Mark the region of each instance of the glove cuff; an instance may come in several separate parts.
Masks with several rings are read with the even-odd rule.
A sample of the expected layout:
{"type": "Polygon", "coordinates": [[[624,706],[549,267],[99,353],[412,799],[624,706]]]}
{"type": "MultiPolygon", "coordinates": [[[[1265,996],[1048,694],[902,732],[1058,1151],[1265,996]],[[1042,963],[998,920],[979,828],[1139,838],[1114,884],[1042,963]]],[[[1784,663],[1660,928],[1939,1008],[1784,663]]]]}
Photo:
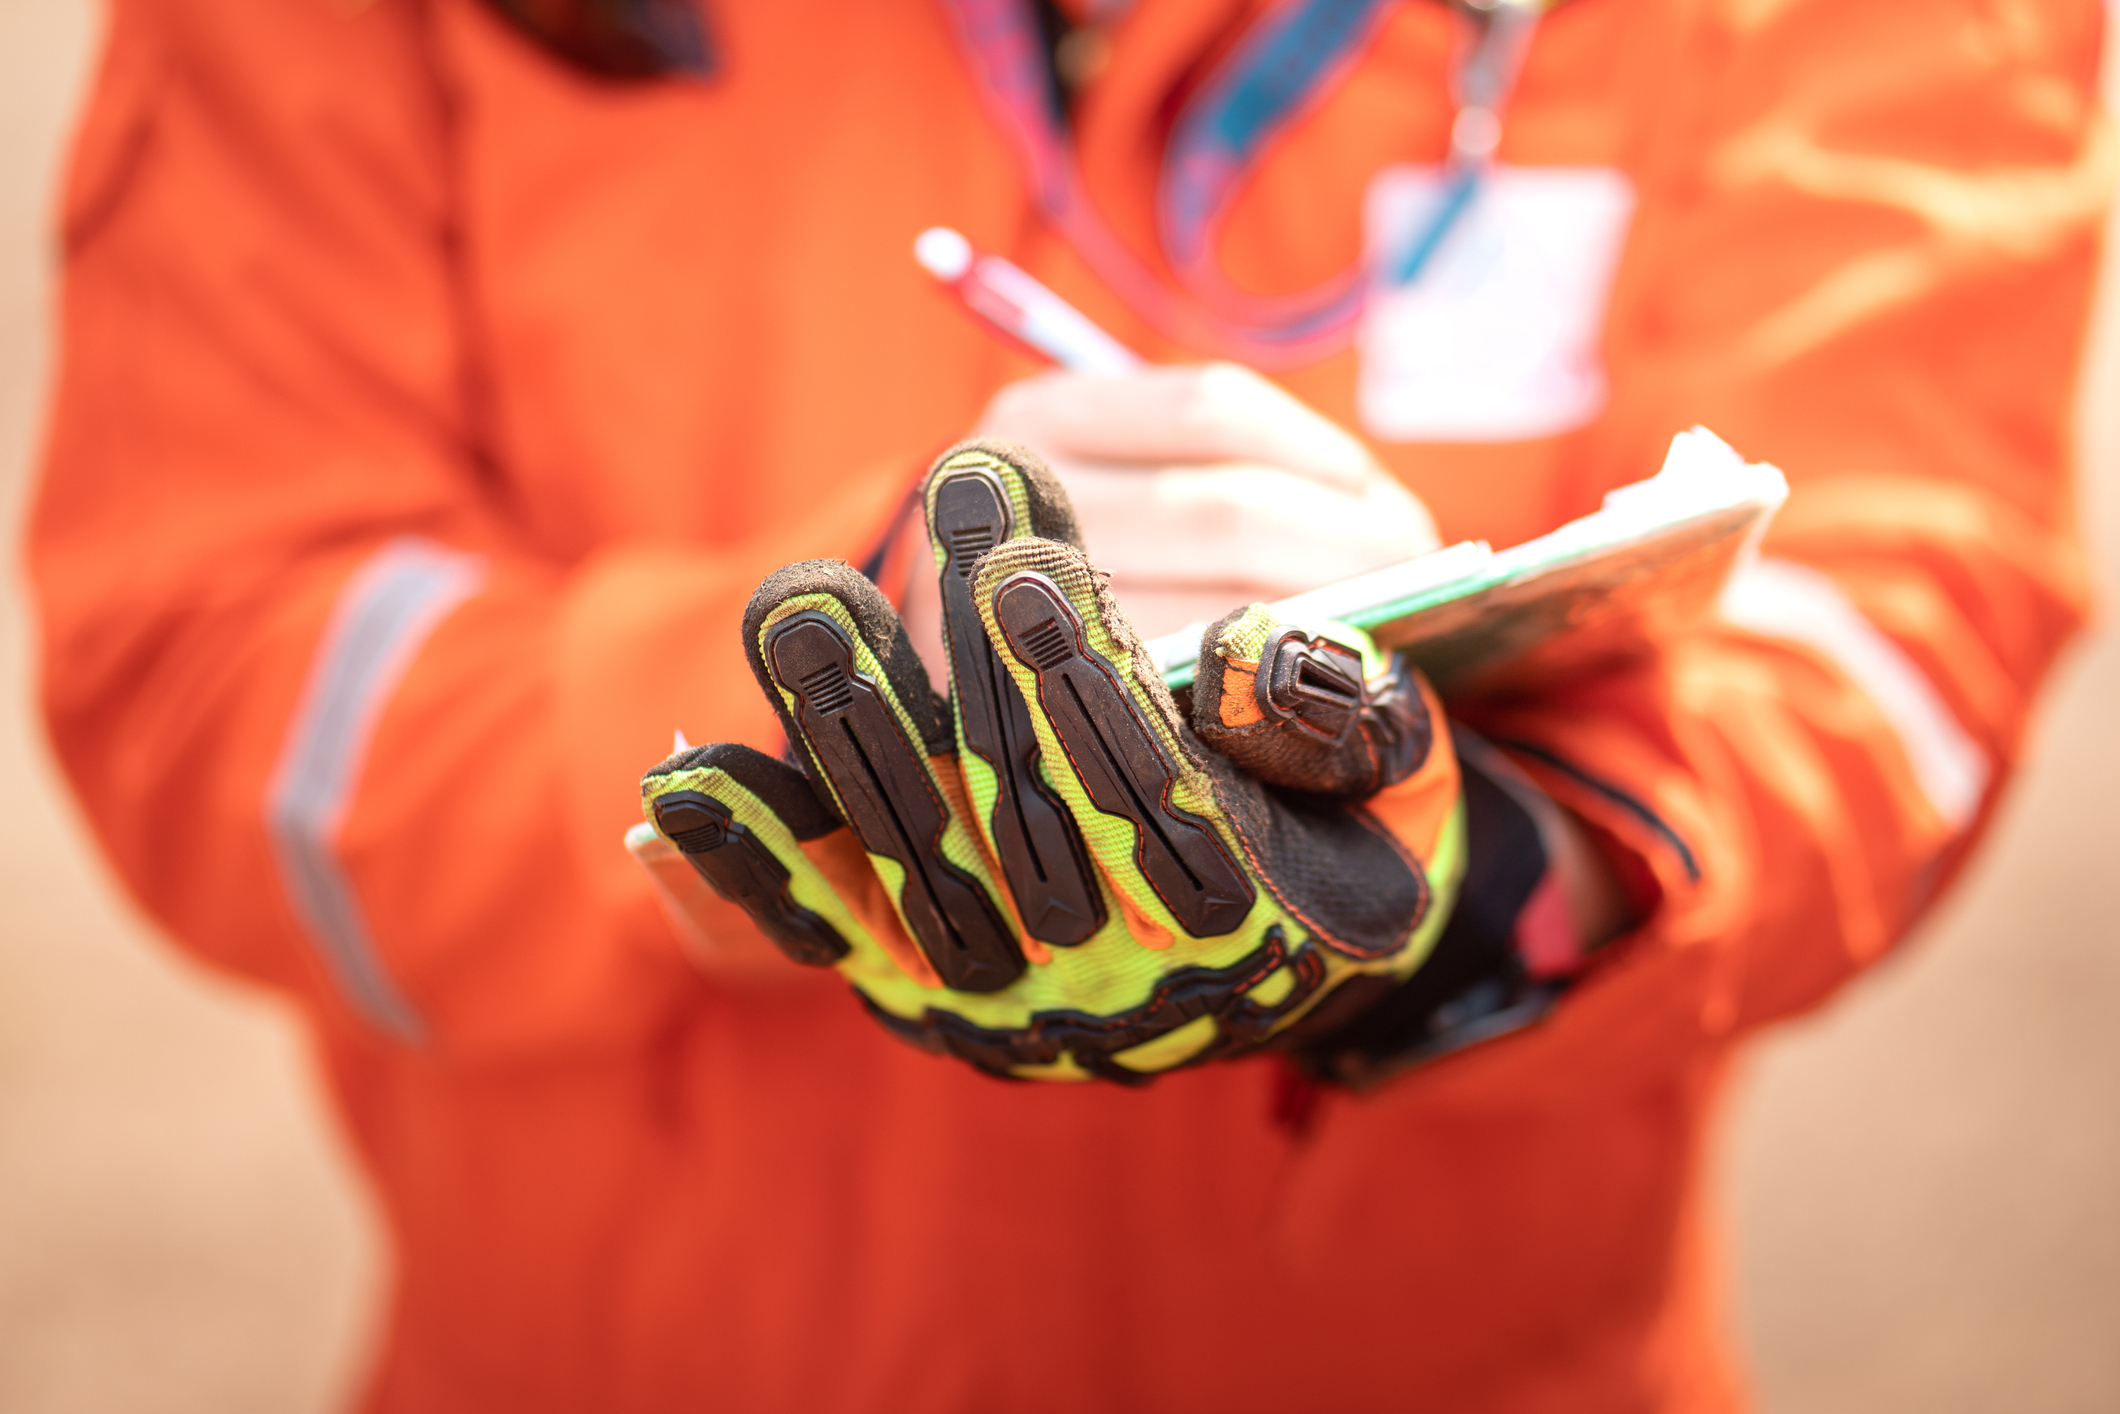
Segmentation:
{"type": "Polygon", "coordinates": [[[1425,1062],[1532,1024],[1544,1016],[1582,971],[1586,958],[1552,865],[1559,808],[1499,752],[1462,727],[1453,726],[1466,816],[1468,868],[1451,915],[1422,967],[1403,983],[1356,978],[1287,1036],[1285,1043],[1297,1065],[1312,1076],[1363,1091],[1425,1062]]]}

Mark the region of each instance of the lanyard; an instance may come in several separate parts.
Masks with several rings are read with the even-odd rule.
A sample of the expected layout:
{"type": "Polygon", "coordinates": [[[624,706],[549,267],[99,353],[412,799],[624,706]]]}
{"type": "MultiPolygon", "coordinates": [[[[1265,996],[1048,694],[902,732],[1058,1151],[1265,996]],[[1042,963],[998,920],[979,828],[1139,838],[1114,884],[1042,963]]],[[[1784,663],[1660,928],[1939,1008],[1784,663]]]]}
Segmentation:
{"type": "Polygon", "coordinates": [[[990,106],[1025,166],[1038,208],[1121,298],[1170,337],[1265,368],[1315,361],[1345,345],[1374,285],[1412,281],[1474,200],[1499,138],[1499,114],[1545,0],[1450,0],[1468,28],[1451,75],[1456,110],[1444,187],[1427,220],[1399,250],[1384,253],[1376,272],[1357,265],[1309,290],[1289,296],[1258,296],[1234,287],[1214,259],[1215,237],[1259,151],[1351,70],[1398,0],[1284,0],[1246,34],[1179,112],[1158,175],[1155,212],[1159,244],[1180,288],[1173,289],[1117,237],[1086,197],[1053,93],[1039,29],[1028,0],[945,0],[959,39],[990,106]]]}

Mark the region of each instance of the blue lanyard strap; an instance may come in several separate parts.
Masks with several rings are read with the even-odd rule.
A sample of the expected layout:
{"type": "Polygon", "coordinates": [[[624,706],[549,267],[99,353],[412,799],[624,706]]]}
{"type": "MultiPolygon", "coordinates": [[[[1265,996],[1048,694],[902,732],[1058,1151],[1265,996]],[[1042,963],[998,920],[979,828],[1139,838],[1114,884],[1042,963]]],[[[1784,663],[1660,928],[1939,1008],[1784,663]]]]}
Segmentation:
{"type": "MultiPolygon", "coordinates": [[[[1266,298],[1236,289],[1214,259],[1215,237],[1241,183],[1265,145],[1297,119],[1355,64],[1398,0],[1284,0],[1235,47],[1178,115],[1159,173],[1156,209],[1159,242],[1182,289],[1173,289],[1114,234],[1086,197],[1063,129],[1029,0],[945,0],[960,41],[992,106],[1025,163],[1040,211],[1127,302],[1169,336],[1268,368],[1310,361],[1345,346],[1372,284],[1360,265],[1300,294],[1266,298]]],[[[1453,132],[1451,178],[1423,230],[1378,273],[1390,284],[1413,278],[1472,201],[1492,151],[1498,110],[1542,0],[1453,0],[1475,30],[1452,78],[1460,106],[1453,132]]]]}
{"type": "Polygon", "coordinates": [[[1456,108],[1444,184],[1425,222],[1399,250],[1379,252],[1377,278],[1386,287],[1404,286],[1417,279],[1451,230],[1471,207],[1489,171],[1500,136],[1500,115],[1547,0],[1464,0],[1476,33],[1452,74],[1456,108]]]}
{"type": "Polygon", "coordinates": [[[1247,323],[1263,326],[1279,338],[1297,341],[1343,332],[1358,316],[1364,292],[1360,269],[1349,271],[1312,290],[1279,299],[1248,298],[1229,286],[1214,258],[1214,240],[1223,218],[1262,148],[1299,117],[1349,69],[1395,6],[1395,0],[1298,0],[1277,9],[1246,38],[1183,109],[1173,130],[1159,177],[1156,216],[1165,254],[1188,289],[1247,323]]]}

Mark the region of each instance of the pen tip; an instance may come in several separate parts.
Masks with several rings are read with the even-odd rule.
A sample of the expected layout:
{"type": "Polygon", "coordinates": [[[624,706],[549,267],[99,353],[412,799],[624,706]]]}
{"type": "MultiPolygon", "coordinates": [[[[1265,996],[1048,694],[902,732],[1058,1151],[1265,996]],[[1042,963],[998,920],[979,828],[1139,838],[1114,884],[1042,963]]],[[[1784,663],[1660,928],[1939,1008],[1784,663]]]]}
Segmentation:
{"type": "Polygon", "coordinates": [[[673,754],[686,751],[691,749],[691,744],[680,727],[673,732],[673,745],[672,750],[673,754]]]}
{"type": "Polygon", "coordinates": [[[921,232],[914,242],[914,255],[919,264],[938,280],[951,284],[964,277],[972,265],[973,251],[967,239],[954,229],[944,226],[936,226],[921,232]]]}

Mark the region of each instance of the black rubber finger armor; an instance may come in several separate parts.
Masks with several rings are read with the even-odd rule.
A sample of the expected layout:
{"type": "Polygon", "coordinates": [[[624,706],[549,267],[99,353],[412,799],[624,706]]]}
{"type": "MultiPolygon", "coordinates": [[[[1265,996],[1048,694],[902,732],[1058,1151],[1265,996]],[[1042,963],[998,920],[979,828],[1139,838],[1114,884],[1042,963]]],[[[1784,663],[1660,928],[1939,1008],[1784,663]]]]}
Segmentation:
{"type": "Polygon", "coordinates": [[[846,956],[851,949],[827,920],[796,902],[789,893],[790,873],[759,840],[737,820],[723,803],[700,791],[669,792],[654,801],[657,825],[718,895],[741,906],[759,927],[790,959],[805,966],[829,966],[846,956]]]}
{"type": "MultiPolygon", "coordinates": [[[[1192,699],[1191,722],[1201,741],[1259,780],[1287,789],[1342,799],[1362,798],[1408,777],[1427,760],[1434,729],[1411,671],[1398,659],[1382,683],[1365,683],[1360,654],[1338,643],[1285,626],[1268,638],[1250,680],[1230,668],[1211,647],[1202,653],[1192,699]],[[1256,708],[1255,720],[1233,728],[1224,720],[1225,693],[1245,693],[1256,708]]],[[[1224,628],[1247,612],[1240,609],[1210,627],[1203,642],[1215,644],[1224,628]]]]}
{"type": "Polygon", "coordinates": [[[1000,990],[1021,975],[1027,965],[1010,927],[977,881],[949,861],[940,850],[950,808],[928,774],[927,763],[874,681],[858,670],[853,642],[844,629],[825,614],[807,610],[776,623],[764,634],[763,655],[774,682],[797,699],[793,722],[867,852],[895,860],[905,872],[901,906],[908,928],[946,986],[978,994],[1000,990]]]}
{"type": "Polygon", "coordinates": [[[977,464],[954,466],[945,457],[930,488],[930,537],[946,556],[941,572],[941,598],[964,747],[984,760],[996,775],[998,792],[990,822],[995,852],[1027,933],[1041,941],[1063,947],[1084,943],[1102,924],[1106,913],[1080,834],[1070,814],[1038,771],[1039,750],[1027,704],[990,644],[973,599],[970,578],[978,558],[1016,532],[1015,518],[1007,493],[993,472],[977,464]]]}
{"type": "Polygon", "coordinates": [[[1135,825],[1134,862],[1173,916],[1195,937],[1225,936],[1242,924],[1256,896],[1252,885],[1211,827],[1171,801],[1177,770],[1112,665],[1088,646],[1082,620],[1057,585],[1043,574],[1025,570],[1003,579],[994,589],[994,613],[1013,655],[1037,674],[1038,702],[1096,809],[1128,819],[1135,825]]]}

